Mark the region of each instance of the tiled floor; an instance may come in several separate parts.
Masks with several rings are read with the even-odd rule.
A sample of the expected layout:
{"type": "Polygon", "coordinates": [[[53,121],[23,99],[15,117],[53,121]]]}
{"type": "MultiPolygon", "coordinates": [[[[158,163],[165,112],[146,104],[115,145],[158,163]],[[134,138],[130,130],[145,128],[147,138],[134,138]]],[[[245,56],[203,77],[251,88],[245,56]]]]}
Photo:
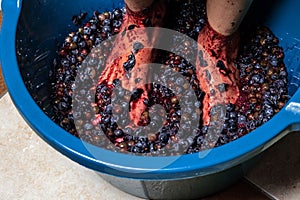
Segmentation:
{"type": "MultiPolygon", "coordinates": [[[[9,96],[6,92],[0,66],[0,112],[5,114],[0,115],[0,158],[0,197],[6,199],[114,199],[137,199],[114,188],[105,182],[93,172],[77,164],[58,153],[41,140],[26,124],[13,105],[9,96]]],[[[286,137],[264,153],[261,160],[254,169],[245,176],[241,181],[227,189],[219,193],[203,199],[208,200],[261,200],[270,199],[295,200],[300,199],[300,145],[297,144],[300,139],[300,133],[293,133],[286,137]]],[[[0,25],[1,23],[1,14],[0,16],[0,25]]]]}
{"type": "Polygon", "coordinates": [[[300,132],[295,132],[290,134],[278,142],[273,147],[266,151],[260,161],[252,171],[246,175],[246,177],[270,195],[278,199],[283,200],[300,200],[300,147],[299,143],[300,139],[300,132]]]}

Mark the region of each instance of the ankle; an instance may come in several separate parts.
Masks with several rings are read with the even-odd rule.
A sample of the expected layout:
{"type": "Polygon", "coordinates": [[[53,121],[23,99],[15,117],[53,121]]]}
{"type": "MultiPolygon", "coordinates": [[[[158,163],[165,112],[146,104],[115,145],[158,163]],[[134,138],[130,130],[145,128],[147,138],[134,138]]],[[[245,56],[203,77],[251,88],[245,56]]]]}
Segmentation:
{"type": "Polygon", "coordinates": [[[230,59],[235,59],[236,56],[238,51],[240,42],[240,38],[239,31],[237,31],[231,35],[227,36],[221,34],[212,28],[209,23],[208,23],[200,33],[198,37],[198,43],[209,53],[211,57],[215,57],[217,59],[221,59],[225,60],[230,59]]]}
{"type": "Polygon", "coordinates": [[[162,25],[166,15],[167,0],[161,0],[159,1],[153,1],[150,5],[139,10],[132,10],[130,6],[126,4],[126,10],[128,18],[128,20],[138,26],[144,26],[148,27],[153,26],[160,26],[162,25]]]}
{"type": "Polygon", "coordinates": [[[154,0],[125,0],[126,7],[130,9],[130,10],[134,12],[138,12],[144,9],[145,8],[149,7],[153,4],[154,0]]]}

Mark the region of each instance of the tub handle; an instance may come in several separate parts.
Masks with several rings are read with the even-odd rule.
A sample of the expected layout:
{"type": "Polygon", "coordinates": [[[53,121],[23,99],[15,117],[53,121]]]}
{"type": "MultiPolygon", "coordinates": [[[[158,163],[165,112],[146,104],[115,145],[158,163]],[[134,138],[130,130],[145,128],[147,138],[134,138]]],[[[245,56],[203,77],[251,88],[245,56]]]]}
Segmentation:
{"type": "Polygon", "coordinates": [[[300,131],[300,101],[290,101],[285,108],[285,110],[287,113],[287,120],[289,124],[289,132],[291,132],[300,131]]]}
{"type": "Polygon", "coordinates": [[[273,122],[269,121],[271,122],[266,123],[266,126],[262,126],[263,130],[263,132],[271,132],[272,136],[268,136],[264,139],[265,143],[260,151],[263,151],[271,146],[290,133],[297,132],[295,131],[300,131],[300,90],[299,88],[295,94],[294,94],[292,98],[281,111],[272,118],[273,122]],[[270,140],[268,139],[273,138],[270,140]]]}
{"type": "Polygon", "coordinates": [[[298,89],[283,109],[276,115],[272,118],[276,119],[276,123],[272,123],[273,127],[280,127],[284,129],[285,130],[281,130],[286,133],[286,134],[291,132],[300,131],[300,89],[298,89]]]}

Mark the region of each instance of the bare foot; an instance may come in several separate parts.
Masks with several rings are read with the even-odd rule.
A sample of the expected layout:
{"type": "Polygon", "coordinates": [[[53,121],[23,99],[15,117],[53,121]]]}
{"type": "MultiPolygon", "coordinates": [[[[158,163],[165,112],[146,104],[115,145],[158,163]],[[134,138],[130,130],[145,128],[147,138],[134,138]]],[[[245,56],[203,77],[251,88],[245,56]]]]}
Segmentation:
{"type": "Polygon", "coordinates": [[[240,38],[238,33],[234,33],[233,35],[229,36],[224,36],[214,31],[208,24],[200,33],[198,37],[198,55],[196,64],[197,76],[200,83],[200,88],[206,93],[204,98],[203,105],[203,121],[204,125],[210,125],[210,112],[212,107],[222,104],[223,105],[230,103],[234,104],[237,100],[239,96],[239,89],[238,85],[239,79],[239,72],[234,62],[237,56],[240,38]]]}
{"type": "Polygon", "coordinates": [[[126,90],[138,92],[138,96],[130,102],[130,117],[134,124],[134,125],[139,126],[147,125],[149,118],[145,118],[143,114],[147,107],[144,102],[148,99],[148,93],[145,84],[149,75],[147,67],[140,67],[144,64],[151,63],[153,58],[153,53],[151,48],[143,48],[146,47],[152,47],[155,42],[157,42],[158,34],[148,35],[145,29],[147,27],[158,27],[162,26],[164,17],[166,12],[166,1],[162,1],[154,1],[152,5],[148,8],[146,8],[138,12],[133,12],[127,7],[127,9],[125,17],[119,33],[114,43],[115,44],[111,53],[108,59],[117,57],[112,63],[108,63],[98,82],[99,84],[104,83],[109,85],[113,85],[113,81],[117,79],[121,80],[122,86],[126,90]],[[118,54],[122,56],[115,56],[118,54]]]}

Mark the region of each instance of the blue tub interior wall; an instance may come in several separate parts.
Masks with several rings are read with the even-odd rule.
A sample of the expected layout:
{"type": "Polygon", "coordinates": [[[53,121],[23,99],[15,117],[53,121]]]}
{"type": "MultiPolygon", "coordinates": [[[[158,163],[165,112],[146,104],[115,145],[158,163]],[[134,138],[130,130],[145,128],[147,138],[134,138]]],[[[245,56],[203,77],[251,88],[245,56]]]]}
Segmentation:
{"type": "Polygon", "coordinates": [[[285,63],[288,69],[289,79],[289,95],[291,96],[295,93],[299,86],[300,72],[300,21],[300,14],[299,10],[300,6],[300,1],[294,0],[270,0],[260,1],[256,0],[258,1],[254,1],[252,9],[249,11],[249,15],[252,15],[261,23],[269,27],[274,32],[276,36],[280,38],[280,45],[284,48],[285,52],[285,63]]]}
{"type": "Polygon", "coordinates": [[[108,11],[112,8],[121,7],[124,5],[122,0],[109,1],[101,0],[88,0],[84,1],[76,0],[71,1],[63,0],[24,0],[17,29],[17,36],[16,40],[17,54],[18,61],[21,73],[27,88],[34,99],[38,104],[50,117],[53,116],[49,95],[51,88],[49,75],[53,66],[53,61],[56,55],[57,50],[68,33],[72,31],[76,31],[77,27],[72,24],[72,16],[85,12],[89,14],[85,19],[86,22],[92,15],[95,10],[101,11],[108,11]]]}

